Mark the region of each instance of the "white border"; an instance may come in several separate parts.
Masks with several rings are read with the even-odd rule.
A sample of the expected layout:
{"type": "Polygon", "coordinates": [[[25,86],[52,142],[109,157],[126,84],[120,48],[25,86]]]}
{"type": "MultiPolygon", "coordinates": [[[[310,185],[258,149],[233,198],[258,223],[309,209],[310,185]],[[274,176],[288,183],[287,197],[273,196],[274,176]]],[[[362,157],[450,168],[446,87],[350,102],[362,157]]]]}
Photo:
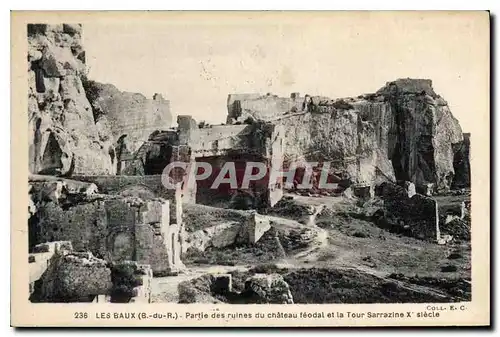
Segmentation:
{"type": "MultiPolygon", "coordinates": [[[[87,0],[83,2],[70,2],[61,0],[51,1],[36,1],[18,0],[16,1],[3,1],[0,5],[2,9],[0,19],[1,27],[0,34],[4,47],[0,53],[2,60],[2,79],[1,83],[3,96],[1,102],[3,106],[0,123],[0,143],[3,162],[0,175],[2,184],[0,188],[1,193],[0,214],[4,215],[2,241],[4,264],[4,270],[8,270],[5,266],[10,265],[10,236],[9,232],[10,220],[10,157],[6,154],[10,152],[10,48],[6,48],[10,43],[10,13],[6,10],[52,10],[56,9],[69,10],[158,10],[162,9],[179,10],[273,10],[370,10],[456,10],[489,9],[493,15],[498,15],[500,0],[449,1],[423,0],[409,2],[397,1],[380,1],[374,2],[367,0],[352,0],[339,3],[331,4],[323,0],[289,1],[254,0],[247,3],[232,1],[213,0],[209,1],[195,1],[185,0],[167,5],[164,1],[152,1],[144,0],[128,3],[120,2],[121,7],[112,6],[112,3],[105,3],[101,0],[87,0]]],[[[10,327],[10,310],[5,300],[2,309],[3,327],[10,327]]],[[[2,277],[2,288],[4,292],[2,298],[10,298],[10,283],[10,277],[2,277]]],[[[492,96],[500,97],[498,87],[493,86],[492,96]]],[[[497,100],[493,100],[493,111],[498,112],[497,100]]],[[[498,310],[492,310],[494,315],[494,321],[498,322],[498,310]]],[[[498,45],[498,35],[493,33],[494,45],[498,45]]],[[[497,229],[492,242],[499,242],[497,229]]],[[[494,148],[496,152],[500,148],[497,138],[494,148]]],[[[497,116],[494,128],[498,129],[499,120],[497,116]]],[[[499,209],[498,199],[492,209],[499,209]]],[[[179,331],[169,330],[168,334],[175,334],[179,331]]],[[[264,331],[257,331],[258,335],[265,335],[264,331]]],[[[8,334],[14,334],[14,330],[10,328],[8,334]]],[[[408,331],[399,331],[398,333],[415,333],[408,331]]],[[[493,252],[496,252],[495,244],[492,244],[493,252]]],[[[345,334],[340,331],[330,331],[335,333],[345,334]]],[[[388,333],[378,329],[377,333],[388,333]]],[[[451,333],[459,332],[453,329],[451,333]]],[[[436,334],[427,332],[430,336],[436,334]]],[[[496,72],[491,75],[495,78],[496,72]]],[[[499,308],[494,305],[492,309],[499,308]]]]}

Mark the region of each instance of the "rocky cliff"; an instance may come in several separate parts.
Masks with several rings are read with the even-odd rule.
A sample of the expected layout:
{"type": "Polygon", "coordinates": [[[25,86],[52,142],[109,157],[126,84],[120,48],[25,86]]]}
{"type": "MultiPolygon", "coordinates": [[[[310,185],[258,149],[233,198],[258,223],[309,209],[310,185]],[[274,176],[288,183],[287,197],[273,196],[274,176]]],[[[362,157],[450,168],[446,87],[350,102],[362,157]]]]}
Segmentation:
{"type": "Polygon", "coordinates": [[[470,133],[463,133],[463,141],[453,145],[454,157],[454,164],[455,174],[452,186],[455,188],[465,188],[470,187],[471,182],[470,161],[470,133]]]}
{"type": "Polygon", "coordinates": [[[28,73],[29,83],[28,102],[29,124],[29,158],[30,172],[55,175],[89,175],[112,174],[116,172],[118,162],[137,150],[153,131],[170,128],[172,120],[169,101],[156,93],[151,100],[141,94],[122,92],[110,84],[101,84],[86,78],[85,53],[82,43],[82,26],[78,24],[61,24],[57,25],[31,24],[28,27],[28,73]]]}
{"type": "Polygon", "coordinates": [[[30,172],[56,175],[87,174],[113,174],[114,150],[106,127],[96,120],[82,84],[81,78],[85,73],[85,53],[82,46],[82,25],[71,24],[47,25],[43,24],[28,24],[28,70],[29,160],[30,172]]]}
{"type": "Polygon", "coordinates": [[[112,84],[103,84],[93,81],[84,81],[84,86],[86,90],[88,98],[93,108],[97,120],[105,120],[109,126],[112,136],[116,140],[122,138],[125,142],[127,146],[127,150],[133,153],[143,144],[154,131],[159,130],[166,130],[172,125],[172,116],[170,110],[170,102],[164,99],[161,94],[156,94],[150,99],[139,93],[123,92],[118,89],[112,84]]]}
{"type": "Polygon", "coordinates": [[[451,187],[455,171],[453,163],[456,150],[453,144],[460,143],[463,138],[459,122],[453,117],[445,100],[435,93],[430,80],[412,79],[400,79],[389,83],[375,93],[356,97],[333,100],[322,97],[303,97],[302,104],[294,103],[290,109],[279,102],[296,102],[296,95],[292,95],[290,99],[279,99],[272,96],[230,96],[228,100],[228,120],[239,122],[249,118],[266,120],[285,126],[285,157],[290,161],[331,161],[333,169],[347,173],[354,183],[368,183],[399,180],[411,181],[418,185],[433,183],[437,190],[445,190],[451,187]]]}

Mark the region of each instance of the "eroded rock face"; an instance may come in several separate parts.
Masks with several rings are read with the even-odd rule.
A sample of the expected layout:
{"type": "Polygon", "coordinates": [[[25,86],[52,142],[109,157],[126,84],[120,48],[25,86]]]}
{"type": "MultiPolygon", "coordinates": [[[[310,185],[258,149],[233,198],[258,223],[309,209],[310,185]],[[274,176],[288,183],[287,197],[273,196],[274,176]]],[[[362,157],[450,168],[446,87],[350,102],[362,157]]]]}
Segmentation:
{"type": "Polygon", "coordinates": [[[389,83],[374,94],[361,95],[357,97],[332,100],[324,97],[304,97],[299,105],[296,97],[288,99],[279,98],[274,96],[242,95],[230,95],[228,99],[228,122],[242,122],[249,117],[264,120],[284,126],[285,133],[284,156],[286,161],[298,163],[320,161],[330,161],[333,171],[341,171],[348,175],[354,184],[377,184],[382,182],[399,180],[410,181],[417,185],[433,183],[437,191],[450,189],[454,175],[454,144],[461,142],[463,138],[459,123],[452,115],[446,101],[434,92],[431,81],[418,79],[401,79],[389,83]]]}
{"type": "Polygon", "coordinates": [[[251,292],[253,296],[250,297],[249,303],[258,303],[281,304],[293,304],[293,298],[288,284],[280,274],[255,274],[248,279],[245,283],[245,292],[251,292]]]}
{"type": "Polygon", "coordinates": [[[120,138],[123,144],[116,144],[121,145],[125,148],[117,150],[117,154],[124,151],[123,156],[134,154],[153,132],[170,128],[172,121],[172,116],[170,110],[170,102],[163,98],[161,94],[155,94],[152,98],[148,98],[139,93],[123,92],[111,84],[104,84],[93,81],[85,81],[84,85],[89,100],[96,114],[96,122],[101,123],[103,127],[108,129],[116,143],[120,138]]]}
{"type": "Polygon", "coordinates": [[[453,145],[454,153],[454,158],[453,165],[455,170],[455,174],[453,182],[453,188],[465,188],[470,187],[471,182],[470,159],[470,133],[463,133],[463,141],[453,145]]]}
{"type": "Polygon", "coordinates": [[[454,155],[453,145],[463,140],[462,131],[458,122],[453,116],[445,100],[434,92],[431,80],[416,80],[404,79],[389,83],[376,93],[383,95],[390,104],[394,115],[395,126],[394,131],[397,136],[392,162],[397,179],[410,181],[416,184],[434,183],[437,191],[450,189],[455,172],[453,167],[454,155]]]}
{"type": "Polygon", "coordinates": [[[83,87],[81,79],[85,72],[85,53],[82,48],[81,25],[63,25],[29,24],[28,29],[28,71],[29,159],[30,172],[57,175],[68,175],[81,173],[90,174],[113,174],[112,140],[100,131],[83,87]]]}

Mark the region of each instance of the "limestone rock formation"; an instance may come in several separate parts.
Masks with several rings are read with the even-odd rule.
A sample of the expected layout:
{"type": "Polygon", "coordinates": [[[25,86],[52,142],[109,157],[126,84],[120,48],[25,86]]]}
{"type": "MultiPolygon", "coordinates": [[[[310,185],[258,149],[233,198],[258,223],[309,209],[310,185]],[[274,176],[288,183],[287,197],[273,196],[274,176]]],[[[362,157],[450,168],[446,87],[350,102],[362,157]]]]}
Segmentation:
{"type": "Polygon", "coordinates": [[[67,25],[28,24],[28,76],[29,166],[30,172],[56,175],[87,174],[113,174],[113,149],[110,139],[100,132],[80,78],[85,74],[85,53],[82,46],[81,25],[67,25]]]}
{"type": "Polygon", "coordinates": [[[150,100],[140,93],[123,92],[111,84],[104,84],[89,80],[84,82],[84,86],[88,97],[96,116],[96,122],[102,124],[104,128],[108,129],[115,141],[122,139],[127,152],[122,155],[132,154],[137,151],[153,132],[160,130],[167,130],[172,125],[172,116],[170,110],[170,102],[164,99],[161,94],[155,94],[150,100]]]}
{"type": "Polygon", "coordinates": [[[394,115],[396,140],[392,161],[397,179],[411,181],[418,185],[426,183],[434,183],[438,191],[449,189],[452,183],[455,171],[453,166],[454,156],[453,144],[463,141],[462,131],[458,122],[453,116],[445,100],[434,92],[431,80],[416,80],[404,79],[389,83],[377,92],[383,95],[390,105],[394,115]]]}
{"type": "Polygon", "coordinates": [[[454,154],[454,160],[453,164],[455,172],[455,174],[452,186],[455,188],[465,188],[470,187],[471,182],[470,159],[470,133],[463,133],[463,141],[453,145],[454,154]]]}
{"type": "Polygon", "coordinates": [[[256,95],[230,95],[228,99],[228,121],[234,123],[243,122],[247,119],[263,120],[284,126],[286,132],[284,138],[285,159],[297,163],[303,161],[329,161],[333,170],[342,172],[350,177],[352,182],[358,184],[376,184],[385,181],[405,180],[420,185],[433,183],[438,191],[450,189],[454,175],[454,144],[460,143],[463,139],[460,125],[451,113],[446,101],[434,92],[431,80],[413,79],[401,79],[388,83],[374,94],[361,95],[357,97],[332,100],[324,97],[312,97],[306,96],[298,102],[295,94],[291,99],[272,96],[263,97],[256,95]]]}
{"type": "Polygon", "coordinates": [[[289,304],[293,304],[293,298],[288,284],[280,274],[255,274],[248,279],[245,283],[245,292],[250,292],[252,296],[250,296],[250,303],[289,304]]]}

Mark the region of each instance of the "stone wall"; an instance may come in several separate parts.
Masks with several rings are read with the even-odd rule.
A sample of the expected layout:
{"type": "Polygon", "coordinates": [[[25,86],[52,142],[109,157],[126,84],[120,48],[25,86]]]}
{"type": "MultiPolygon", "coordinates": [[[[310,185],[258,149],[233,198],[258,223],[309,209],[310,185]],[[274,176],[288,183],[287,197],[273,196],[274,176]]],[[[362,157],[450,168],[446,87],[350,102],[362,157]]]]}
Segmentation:
{"type": "Polygon", "coordinates": [[[106,261],[96,258],[90,252],[57,251],[51,259],[51,262],[47,269],[40,279],[35,282],[34,290],[30,297],[31,302],[92,302],[96,296],[108,294],[112,287],[111,278],[111,272],[107,265],[106,261]]]}
{"type": "MultiPolygon", "coordinates": [[[[126,176],[122,175],[120,176],[78,176],[72,177],[76,180],[93,183],[96,185],[101,193],[110,194],[116,194],[126,196],[133,196],[147,199],[150,198],[162,198],[172,200],[174,206],[176,203],[176,189],[167,189],[162,182],[162,175],[126,176]]],[[[182,202],[195,202],[192,193],[182,193],[181,198],[182,202]]]]}
{"type": "Polygon", "coordinates": [[[249,148],[249,135],[251,138],[252,126],[243,124],[244,125],[233,125],[215,126],[206,128],[198,129],[198,143],[191,145],[196,154],[197,157],[224,155],[229,151],[248,150],[249,148]]]}
{"type": "Polygon", "coordinates": [[[226,209],[195,204],[184,204],[184,216],[186,232],[185,244],[183,247],[183,253],[191,247],[197,250],[203,251],[209,247],[213,247],[220,248],[230,246],[237,243],[240,244],[246,243],[253,244],[259,241],[263,234],[271,228],[270,223],[268,218],[253,211],[243,211],[230,209],[226,209]]]}
{"type": "Polygon", "coordinates": [[[284,98],[269,94],[265,95],[255,94],[229,94],[227,102],[228,113],[227,122],[229,123],[233,123],[237,121],[244,122],[247,118],[269,120],[281,116],[281,115],[294,109],[298,111],[302,111],[304,99],[295,93],[289,98],[284,98]]]}
{"type": "MultiPolygon", "coordinates": [[[[284,143],[283,139],[285,135],[282,126],[259,122],[255,122],[251,124],[212,126],[200,128],[190,116],[179,116],[178,120],[179,128],[179,148],[188,146],[190,155],[185,155],[181,161],[192,163],[196,161],[209,163],[212,168],[212,176],[200,182],[198,181],[195,187],[192,180],[187,182],[194,186],[187,186],[187,190],[196,196],[196,202],[211,205],[229,205],[237,191],[233,188],[229,188],[229,184],[221,184],[218,189],[211,189],[212,184],[223,166],[228,162],[235,163],[238,184],[241,184],[247,162],[262,162],[266,164],[270,173],[272,166],[281,169],[283,161],[284,143]]],[[[279,181],[269,184],[269,173],[259,181],[251,183],[251,187],[245,190],[253,200],[250,208],[256,208],[274,205],[282,197],[282,187],[279,181]]],[[[172,146],[172,155],[169,162],[175,161],[176,146],[172,146]]],[[[192,168],[191,176],[194,176],[194,165],[192,168]]]]}
{"type": "Polygon", "coordinates": [[[105,122],[108,126],[112,136],[115,141],[125,136],[124,143],[129,153],[134,153],[149,137],[154,131],[161,130],[166,130],[170,128],[172,123],[172,115],[170,111],[170,102],[164,99],[161,94],[155,94],[152,98],[148,98],[139,93],[123,92],[119,90],[112,84],[104,84],[89,80],[84,82],[84,86],[88,94],[89,101],[99,120],[105,122]]]}
{"type": "Polygon", "coordinates": [[[114,149],[105,125],[96,120],[82,84],[81,78],[85,73],[85,52],[82,45],[82,27],[78,24],[59,24],[55,25],[39,24],[27,24],[28,52],[28,102],[29,168],[30,172],[56,175],[77,173],[92,174],[114,174],[114,149]]]}
{"type": "Polygon", "coordinates": [[[439,226],[439,218],[438,205],[435,199],[419,194],[413,194],[410,198],[408,191],[404,187],[389,183],[384,183],[376,187],[376,194],[382,198],[383,202],[384,214],[382,218],[378,219],[379,223],[389,227],[389,229],[421,239],[435,241],[439,241],[441,237],[439,226]]]}
{"type": "Polygon", "coordinates": [[[182,250],[181,243],[181,237],[184,230],[182,220],[182,203],[158,198],[154,199],[143,200],[135,196],[126,197],[118,195],[94,194],[90,196],[83,196],[78,200],[73,200],[69,203],[63,198],[51,201],[37,200],[37,211],[30,219],[29,227],[30,235],[30,247],[43,242],[63,240],[72,241],[75,249],[81,251],[90,251],[99,257],[111,261],[134,260],[144,264],[150,264],[155,272],[169,271],[183,267],[180,256],[182,250]]]}
{"type": "MultiPolygon", "coordinates": [[[[453,163],[456,150],[453,145],[462,141],[462,133],[459,123],[453,116],[445,100],[434,92],[431,81],[423,79],[400,79],[389,83],[374,94],[361,95],[355,98],[331,99],[316,96],[304,99],[305,109],[290,108],[270,109],[269,105],[261,102],[277,101],[278,98],[264,98],[253,95],[230,96],[228,100],[228,121],[234,123],[235,116],[238,121],[249,116],[284,126],[284,150],[285,162],[318,161],[331,161],[334,169],[348,174],[354,183],[375,184],[385,181],[405,180],[420,185],[433,183],[438,191],[445,191],[450,188],[455,171],[453,163]],[[241,107],[236,114],[234,105],[241,107]]],[[[283,101],[292,100],[284,97],[283,101]]]]}

